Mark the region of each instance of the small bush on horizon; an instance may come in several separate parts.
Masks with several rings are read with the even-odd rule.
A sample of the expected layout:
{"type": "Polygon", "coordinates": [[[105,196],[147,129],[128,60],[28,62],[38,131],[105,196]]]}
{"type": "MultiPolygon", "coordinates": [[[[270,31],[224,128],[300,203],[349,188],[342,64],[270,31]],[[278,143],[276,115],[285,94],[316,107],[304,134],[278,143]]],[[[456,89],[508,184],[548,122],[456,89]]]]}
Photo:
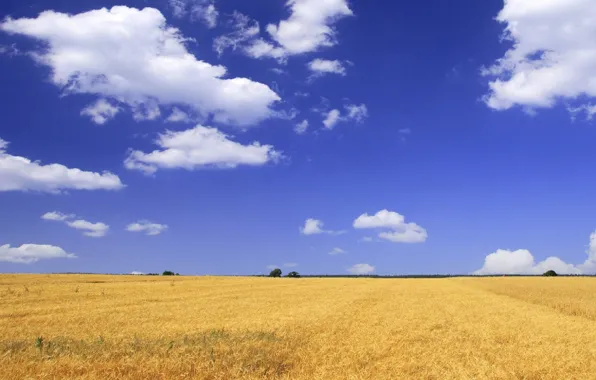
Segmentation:
{"type": "Polygon", "coordinates": [[[164,271],[162,275],[165,276],[175,276],[176,274],[174,272],[170,271],[166,271],[168,270],[164,271]]]}
{"type": "Polygon", "coordinates": [[[299,278],[301,277],[299,273],[295,271],[290,272],[287,276],[289,278],[299,278]]]}
{"type": "Polygon", "coordinates": [[[269,277],[273,277],[278,278],[282,276],[282,272],[281,269],[277,268],[270,272],[269,277]]]}
{"type": "Polygon", "coordinates": [[[550,276],[548,277],[554,276],[558,276],[558,275],[554,270],[550,270],[546,272],[542,275],[545,276],[550,276]]]}

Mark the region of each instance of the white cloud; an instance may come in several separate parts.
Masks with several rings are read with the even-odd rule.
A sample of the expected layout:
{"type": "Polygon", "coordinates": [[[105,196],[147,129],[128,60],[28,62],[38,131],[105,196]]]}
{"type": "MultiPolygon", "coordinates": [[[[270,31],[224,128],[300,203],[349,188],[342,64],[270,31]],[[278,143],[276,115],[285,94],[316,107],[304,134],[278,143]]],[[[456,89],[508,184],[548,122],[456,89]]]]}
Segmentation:
{"type": "Polygon", "coordinates": [[[523,249],[514,251],[501,249],[488,255],[482,268],[474,272],[475,275],[510,274],[528,274],[535,275],[542,274],[552,269],[559,274],[591,274],[596,273],[596,231],[590,235],[590,243],[587,252],[588,257],[583,264],[575,265],[566,263],[558,257],[550,257],[536,265],[533,256],[528,250],[523,249]]]}
{"type": "Polygon", "coordinates": [[[108,172],[99,173],[83,171],[75,168],[71,168],[58,164],[43,165],[37,161],[32,161],[24,157],[9,155],[6,151],[8,143],[0,138],[0,191],[36,191],[54,193],[66,190],[118,190],[124,187],[118,176],[108,172]]]}
{"type": "Polygon", "coordinates": [[[360,123],[364,121],[368,116],[368,110],[366,106],[367,105],[361,104],[362,105],[357,105],[351,104],[353,105],[349,105],[345,106],[346,109],[348,113],[347,118],[348,120],[352,120],[357,122],[360,123]]]}
{"type": "Polygon", "coordinates": [[[245,52],[250,56],[254,58],[259,58],[267,56],[278,59],[283,62],[286,58],[286,52],[283,48],[275,46],[261,39],[252,41],[252,42],[249,46],[245,48],[245,52]]]}
{"type": "Polygon", "coordinates": [[[314,219],[307,219],[304,226],[299,228],[301,234],[306,235],[328,234],[333,235],[340,235],[345,233],[345,231],[339,231],[323,230],[324,223],[322,221],[314,219]]]}
{"type": "Polygon", "coordinates": [[[180,18],[184,17],[190,13],[191,20],[203,22],[208,28],[215,28],[217,25],[217,21],[219,14],[215,6],[215,0],[169,0],[170,7],[174,16],[180,18]]]}
{"type": "Polygon", "coordinates": [[[133,116],[133,120],[138,121],[155,120],[161,116],[161,111],[158,104],[153,101],[149,101],[144,103],[136,105],[132,108],[133,116]]]}
{"type": "Polygon", "coordinates": [[[5,54],[11,57],[18,55],[20,55],[20,51],[16,48],[16,44],[13,44],[9,46],[7,45],[0,45],[0,54],[5,54]]]}
{"type": "Polygon", "coordinates": [[[584,95],[590,97],[596,96],[596,22],[596,3],[592,0],[551,0],[547,1],[525,0],[505,0],[504,7],[497,16],[497,20],[505,25],[504,40],[512,42],[512,47],[492,66],[483,70],[484,74],[493,78],[489,83],[490,91],[485,100],[488,106],[497,110],[505,110],[517,105],[531,109],[552,107],[559,99],[572,101],[584,95]]]}
{"type": "Polygon", "coordinates": [[[227,78],[227,69],[223,66],[214,66],[198,59],[187,50],[185,44],[194,40],[184,38],[178,29],[167,26],[165,17],[155,8],[147,8],[140,10],[123,6],[116,6],[108,10],[104,8],[74,15],[50,11],[43,12],[37,18],[7,19],[0,24],[0,29],[11,34],[21,34],[46,42],[48,48],[31,54],[37,62],[52,68],[51,81],[64,90],[66,94],[94,94],[130,105],[137,117],[148,118],[156,115],[160,106],[177,104],[189,106],[204,117],[212,115],[217,122],[247,126],[255,124],[272,116],[271,106],[281,98],[266,85],[244,78],[227,78]]]}
{"type": "Polygon", "coordinates": [[[572,120],[575,120],[578,114],[584,113],[587,120],[592,120],[594,116],[595,114],[596,116],[596,104],[586,104],[576,107],[568,107],[568,112],[571,114],[572,120]]]}
{"type": "Polygon", "coordinates": [[[314,76],[321,76],[327,74],[337,74],[342,76],[346,76],[346,69],[340,61],[336,60],[331,60],[315,59],[308,63],[308,69],[312,72],[314,76]]]}
{"type": "Polygon", "coordinates": [[[406,223],[403,215],[387,210],[382,210],[374,215],[363,214],[354,221],[353,227],[357,229],[369,229],[382,228],[392,230],[389,232],[382,232],[377,236],[382,239],[397,243],[421,243],[425,242],[428,236],[427,231],[420,226],[414,223],[406,223]]]}
{"type": "Polygon", "coordinates": [[[42,219],[50,221],[64,221],[75,216],[71,214],[67,215],[56,211],[53,212],[49,212],[41,216],[42,219]]]}
{"type": "Polygon", "coordinates": [[[362,123],[368,116],[368,110],[365,104],[357,105],[351,104],[344,107],[347,113],[344,117],[338,109],[334,109],[328,112],[323,113],[324,119],[323,123],[326,129],[331,130],[340,122],[355,121],[353,122],[362,123]]]}
{"type": "Polygon", "coordinates": [[[0,262],[5,262],[17,264],[32,264],[38,262],[39,260],[58,259],[74,259],[78,258],[74,254],[68,253],[61,248],[51,245],[25,244],[13,248],[7,244],[0,246],[0,262]]]}
{"type": "Polygon", "coordinates": [[[244,145],[230,140],[229,136],[214,128],[199,125],[194,128],[179,132],[167,131],[160,135],[155,143],[163,150],[155,150],[149,154],[139,151],[132,151],[125,161],[125,165],[128,169],[139,170],[149,174],[155,173],[159,168],[166,169],[183,168],[189,170],[193,170],[206,167],[229,168],[235,168],[240,165],[260,166],[270,162],[277,162],[283,155],[279,152],[275,151],[273,147],[255,142],[249,145],[244,145]]]}
{"type": "Polygon", "coordinates": [[[160,234],[164,232],[168,229],[168,225],[159,224],[150,222],[145,220],[142,220],[135,223],[129,224],[126,229],[130,232],[142,232],[149,236],[155,236],[160,234]]]}
{"type": "Polygon", "coordinates": [[[303,120],[303,121],[295,125],[294,131],[298,134],[304,134],[307,130],[309,126],[309,124],[308,120],[303,120]]]}
{"type": "Polygon", "coordinates": [[[322,228],[324,224],[322,221],[314,219],[307,219],[305,223],[305,226],[300,228],[300,230],[301,234],[306,235],[310,235],[321,234],[325,232],[322,228]]]}
{"type": "Polygon", "coordinates": [[[326,128],[330,130],[334,128],[337,123],[341,120],[341,114],[339,110],[335,109],[334,109],[330,111],[329,111],[326,116],[323,122],[323,123],[325,127],[326,128]]]}
{"type": "Polygon", "coordinates": [[[268,42],[262,39],[254,40],[246,50],[249,55],[255,58],[265,57],[282,58],[293,55],[317,51],[324,47],[329,47],[337,44],[337,34],[332,26],[341,18],[353,15],[346,0],[288,0],[286,6],[290,8],[290,17],[286,20],[282,20],[278,25],[269,24],[266,29],[273,42],[268,42]]]}
{"type": "Polygon", "coordinates": [[[98,100],[94,103],[85,108],[81,111],[81,115],[89,116],[94,123],[99,125],[103,125],[108,121],[114,118],[121,109],[118,107],[113,105],[104,98],[98,100]]]}
{"type": "Polygon", "coordinates": [[[174,16],[180,18],[186,16],[187,12],[187,0],[169,0],[169,4],[171,9],[174,16]]]}
{"type": "Polygon", "coordinates": [[[272,68],[271,71],[279,75],[283,75],[288,73],[284,70],[280,68],[272,68]]]}
{"type": "Polygon", "coordinates": [[[582,264],[578,265],[578,267],[581,271],[585,273],[589,273],[593,274],[596,273],[596,231],[590,235],[590,240],[589,247],[587,251],[588,259],[582,264]]]}
{"type": "Polygon", "coordinates": [[[6,245],[0,246],[0,262],[7,262],[21,264],[31,264],[41,260],[63,258],[76,258],[75,254],[68,253],[61,248],[56,246],[48,245],[24,244],[19,247],[12,248],[10,245],[6,245]]]}
{"type": "Polygon", "coordinates": [[[260,32],[260,28],[259,23],[251,19],[247,16],[239,12],[235,11],[232,15],[230,20],[227,24],[232,27],[233,31],[225,35],[219,36],[214,40],[213,49],[221,56],[226,49],[230,48],[234,51],[238,48],[242,46],[248,41],[256,37],[260,32]]]}
{"type": "Polygon", "coordinates": [[[335,255],[347,253],[345,250],[336,247],[331,251],[327,254],[331,255],[335,255]]]}
{"type": "Polygon", "coordinates": [[[109,226],[103,223],[92,223],[85,220],[70,220],[76,218],[76,215],[72,214],[65,214],[55,211],[53,212],[49,212],[41,216],[42,219],[50,221],[57,221],[64,222],[68,226],[74,229],[82,230],[84,235],[90,237],[102,237],[106,235],[109,230],[109,226]]]}
{"type": "Polygon", "coordinates": [[[129,274],[133,275],[144,275],[145,273],[137,271],[134,271],[129,274]]]}
{"type": "Polygon", "coordinates": [[[175,122],[188,123],[192,122],[192,120],[189,115],[185,112],[176,107],[174,107],[171,114],[170,115],[166,120],[166,122],[175,122]]]}
{"type": "Polygon", "coordinates": [[[479,275],[508,274],[542,274],[549,270],[553,270],[559,274],[579,274],[582,272],[573,265],[564,262],[556,257],[550,257],[536,265],[533,255],[527,250],[519,250],[513,251],[500,249],[495,252],[488,255],[485,259],[484,266],[472,274],[479,275]]]}
{"type": "Polygon", "coordinates": [[[70,221],[65,223],[70,227],[78,230],[82,230],[84,235],[90,237],[104,237],[107,233],[109,229],[109,226],[105,224],[100,222],[98,223],[94,223],[83,220],[76,220],[74,221],[70,221]]]}
{"type": "Polygon", "coordinates": [[[207,27],[212,29],[216,27],[219,13],[213,3],[211,4],[201,5],[197,5],[192,8],[192,12],[193,18],[198,19],[203,21],[207,27]]]}
{"type": "Polygon", "coordinates": [[[365,275],[374,273],[375,269],[375,267],[368,264],[357,264],[347,269],[347,271],[352,274],[355,275],[365,275]]]}

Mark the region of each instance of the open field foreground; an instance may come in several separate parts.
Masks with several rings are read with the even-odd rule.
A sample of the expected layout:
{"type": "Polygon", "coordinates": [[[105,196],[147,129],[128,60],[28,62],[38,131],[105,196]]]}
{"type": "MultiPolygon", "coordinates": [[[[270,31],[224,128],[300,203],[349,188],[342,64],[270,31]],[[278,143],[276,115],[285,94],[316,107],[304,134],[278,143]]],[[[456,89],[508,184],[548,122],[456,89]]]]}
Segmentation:
{"type": "Polygon", "coordinates": [[[123,378],[156,379],[185,378],[210,379],[246,379],[267,378],[302,379],[596,379],[596,278],[330,279],[279,279],[257,278],[164,277],[2,275],[0,283],[0,379],[50,378],[110,379],[123,378]]]}

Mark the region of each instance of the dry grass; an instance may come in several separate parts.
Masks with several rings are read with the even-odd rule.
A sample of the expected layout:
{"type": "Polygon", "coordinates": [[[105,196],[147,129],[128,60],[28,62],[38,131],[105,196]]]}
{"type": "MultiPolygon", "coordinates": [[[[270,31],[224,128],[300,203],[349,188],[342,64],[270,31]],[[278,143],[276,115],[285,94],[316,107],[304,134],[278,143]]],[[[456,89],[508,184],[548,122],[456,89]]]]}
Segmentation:
{"type": "Polygon", "coordinates": [[[596,278],[522,278],[401,280],[363,279],[302,279],[192,278],[1,275],[0,284],[0,379],[54,378],[59,379],[160,379],[183,378],[214,379],[247,379],[270,378],[294,379],[596,379],[596,278]]]}

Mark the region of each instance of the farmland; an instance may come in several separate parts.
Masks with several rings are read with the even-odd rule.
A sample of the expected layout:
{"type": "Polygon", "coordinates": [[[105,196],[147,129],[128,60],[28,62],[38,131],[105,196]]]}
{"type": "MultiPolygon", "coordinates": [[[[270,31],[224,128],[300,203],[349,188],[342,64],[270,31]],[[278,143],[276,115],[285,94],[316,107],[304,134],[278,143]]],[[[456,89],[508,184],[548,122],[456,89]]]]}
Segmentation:
{"type": "Polygon", "coordinates": [[[308,379],[564,379],[594,379],[596,365],[596,278],[458,278],[436,279],[289,279],[202,277],[152,277],[77,275],[0,275],[0,379],[41,378],[72,378],[95,379],[137,378],[257,379],[262,378],[308,379]]]}

